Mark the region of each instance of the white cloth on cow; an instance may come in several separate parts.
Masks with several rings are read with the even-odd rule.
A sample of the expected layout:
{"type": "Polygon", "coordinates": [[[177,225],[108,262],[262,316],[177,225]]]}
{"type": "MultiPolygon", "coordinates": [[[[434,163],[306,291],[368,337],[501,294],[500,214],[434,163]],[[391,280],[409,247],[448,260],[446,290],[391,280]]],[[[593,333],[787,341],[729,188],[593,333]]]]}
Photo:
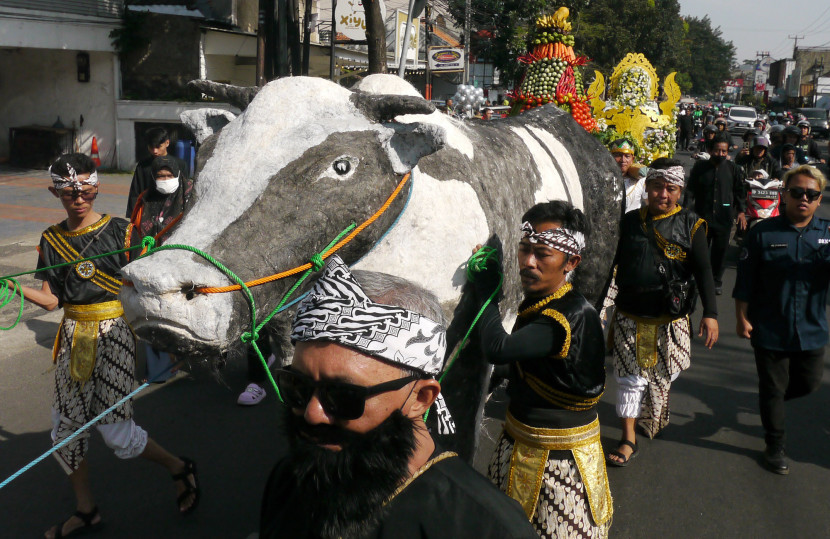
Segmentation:
{"type": "MultiPolygon", "coordinates": [[[[355,280],[346,264],[336,254],[328,262],[321,276],[300,304],[293,324],[291,337],[293,341],[328,340],[398,365],[434,376],[441,372],[447,347],[446,340],[446,327],[418,313],[399,307],[376,303],[371,300],[355,280]]],[[[436,404],[439,433],[448,434],[455,430],[443,397],[439,394],[436,404]]]]}

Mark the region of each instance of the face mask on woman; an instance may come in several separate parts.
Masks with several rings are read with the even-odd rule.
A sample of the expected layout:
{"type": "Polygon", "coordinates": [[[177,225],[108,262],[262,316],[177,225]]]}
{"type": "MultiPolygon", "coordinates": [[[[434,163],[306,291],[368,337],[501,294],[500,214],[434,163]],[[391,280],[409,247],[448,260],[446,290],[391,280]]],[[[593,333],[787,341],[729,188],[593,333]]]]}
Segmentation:
{"type": "Polygon", "coordinates": [[[155,183],[157,191],[163,194],[171,194],[175,192],[178,188],[179,184],[179,176],[171,179],[160,180],[156,179],[155,183]]]}

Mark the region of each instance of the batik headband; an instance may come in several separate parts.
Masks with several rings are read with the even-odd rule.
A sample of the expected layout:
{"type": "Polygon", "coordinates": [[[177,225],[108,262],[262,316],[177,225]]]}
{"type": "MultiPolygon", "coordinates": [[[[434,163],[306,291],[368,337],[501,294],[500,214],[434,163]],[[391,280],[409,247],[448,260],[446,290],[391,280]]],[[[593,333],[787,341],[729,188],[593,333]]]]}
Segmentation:
{"type": "Polygon", "coordinates": [[[683,187],[685,186],[685,169],[681,166],[672,166],[665,169],[660,169],[650,168],[647,173],[646,178],[646,183],[656,178],[662,178],[669,183],[683,187]]]}
{"type": "Polygon", "coordinates": [[[526,238],[533,244],[540,243],[552,248],[560,251],[570,256],[579,255],[585,246],[585,241],[583,233],[562,228],[554,228],[539,232],[535,231],[534,227],[528,222],[524,222],[521,227],[522,235],[522,239],[526,238]]]}
{"type": "Polygon", "coordinates": [[[84,185],[90,185],[94,186],[98,184],[98,180],[97,171],[93,171],[86,180],[78,180],[78,175],[75,170],[71,165],[67,164],[68,177],[64,177],[56,173],[52,172],[52,166],[49,167],[49,172],[54,186],[56,190],[62,190],[71,187],[75,189],[79,189],[84,185]]]}
{"type": "MultiPolygon", "coordinates": [[[[373,302],[355,280],[346,264],[336,255],[329,259],[321,276],[300,304],[293,322],[291,339],[295,341],[324,340],[334,342],[397,365],[435,376],[441,372],[447,347],[446,338],[446,328],[441,324],[413,311],[398,307],[373,302]]],[[[436,403],[439,432],[445,434],[454,432],[454,425],[440,393],[436,403]]]]}

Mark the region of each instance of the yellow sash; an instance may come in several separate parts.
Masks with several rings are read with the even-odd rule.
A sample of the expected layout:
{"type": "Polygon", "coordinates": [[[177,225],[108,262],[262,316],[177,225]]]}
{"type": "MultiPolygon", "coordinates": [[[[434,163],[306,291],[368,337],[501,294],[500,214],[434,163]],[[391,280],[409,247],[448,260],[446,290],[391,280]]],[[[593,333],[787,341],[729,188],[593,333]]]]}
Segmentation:
{"type": "MultiPolygon", "coordinates": [[[[124,312],[120,301],[113,301],[87,305],[78,305],[64,304],[64,319],[76,320],[75,329],[72,336],[70,359],[70,376],[75,382],[85,383],[91,376],[94,370],[97,353],[99,322],[102,321],[121,317],[124,312]]],[[[53,350],[53,361],[57,359],[58,350],[63,323],[62,319],[53,350]]]]}
{"type": "Polygon", "coordinates": [[[611,519],[613,512],[613,503],[607,476],[604,455],[600,440],[600,430],[598,418],[588,425],[565,429],[534,428],[518,421],[508,412],[504,428],[515,440],[511,460],[507,493],[521,504],[529,520],[533,519],[550,450],[569,450],[573,455],[586,490],[589,505],[595,525],[601,526],[611,519]]]}

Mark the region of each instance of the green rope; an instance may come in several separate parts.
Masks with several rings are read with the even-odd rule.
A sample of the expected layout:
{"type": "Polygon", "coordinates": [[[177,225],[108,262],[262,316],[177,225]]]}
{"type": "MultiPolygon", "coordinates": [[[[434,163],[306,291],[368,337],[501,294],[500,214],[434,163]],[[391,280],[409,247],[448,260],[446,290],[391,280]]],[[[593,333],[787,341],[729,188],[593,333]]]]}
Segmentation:
{"type": "MultiPolygon", "coordinates": [[[[93,260],[109,256],[116,255],[141,248],[144,245],[136,245],[136,246],[109,252],[88,257],[68,262],[53,265],[8,275],[0,277],[0,281],[9,280],[17,277],[58,268],[69,266],[73,266],[81,262],[93,260]]],[[[153,239],[152,237],[145,237],[144,240],[148,238],[153,239]]]]}
{"type": "MultiPolygon", "coordinates": [[[[467,280],[474,283],[476,274],[486,270],[489,262],[493,262],[498,263],[498,255],[496,249],[487,246],[483,246],[468,259],[466,271],[467,280]]],[[[493,300],[501,289],[503,282],[503,274],[499,271],[499,283],[477,313],[467,331],[444,370],[438,378],[439,383],[441,383],[457,359],[468,340],[470,335],[484,311],[493,300]]],[[[428,409],[424,416],[424,421],[428,419],[429,411],[428,409]]]]}
{"type": "Polygon", "coordinates": [[[20,283],[15,278],[3,278],[0,282],[0,310],[14,300],[15,295],[19,295],[19,307],[17,316],[14,322],[8,327],[0,327],[0,330],[11,330],[18,324],[22,316],[24,305],[24,298],[21,289],[20,283]]]}
{"type": "Polygon", "coordinates": [[[322,256],[335,246],[337,243],[357,226],[354,221],[347,227],[325,247],[321,253],[316,253],[309,258],[313,267],[305,271],[289,290],[285,293],[283,297],[276,307],[267,315],[259,325],[256,324],[255,308],[251,297],[252,323],[252,331],[244,333],[240,338],[244,343],[248,339],[257,355],[280,401],[284,402],[274,379],[267,364],[266,360],[263,356],[257,344],[259,331],[278,313],[296,290],[312,272],[320,271],[325,265],[322,256]]]}

